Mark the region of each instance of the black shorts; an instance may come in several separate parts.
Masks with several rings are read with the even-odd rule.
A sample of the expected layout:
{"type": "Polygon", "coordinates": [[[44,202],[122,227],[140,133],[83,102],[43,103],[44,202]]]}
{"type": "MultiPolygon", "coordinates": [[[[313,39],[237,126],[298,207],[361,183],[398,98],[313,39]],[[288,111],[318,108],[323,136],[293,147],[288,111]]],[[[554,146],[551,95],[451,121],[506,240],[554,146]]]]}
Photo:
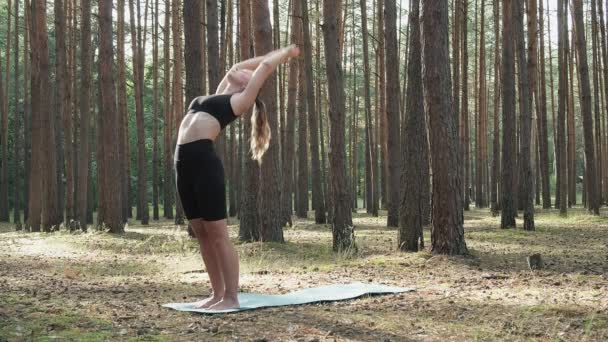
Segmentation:
{"type": "Polygon", "coordinates": [[[207,221],[215,221],[227,218],[224,171],[223,164],[215,152],[212,139],[202,139],[176,146],[174,157],[174,166],[176,173],[176,181],[177,189],[187,220],[200,218],[207,221]]]}

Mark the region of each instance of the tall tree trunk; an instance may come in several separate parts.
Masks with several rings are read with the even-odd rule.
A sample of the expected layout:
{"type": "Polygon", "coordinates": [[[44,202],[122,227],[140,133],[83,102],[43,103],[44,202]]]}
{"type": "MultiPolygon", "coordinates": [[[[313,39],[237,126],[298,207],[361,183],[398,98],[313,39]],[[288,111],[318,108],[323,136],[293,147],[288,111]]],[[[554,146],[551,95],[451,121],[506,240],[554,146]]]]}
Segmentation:
{"type": "MultiPolygon", "coordinates": [[[[73,180],[73,175],[71,166],[72,150],[71,138],[70,111],[68,68],[66,40],[67,33],[66,28],[66,9],[67,5],[61,0],[54,0],[55,26],[55,53],[56,57],[55,62],[57,87],[56,88],[56,100],[57,116],[62,120],[64,133],[64,140],[63,145],[65,152],[64,151],[66,184],[65,191],[65,203],[67,220],[69,221],[73,215],[73,197],[74,193],[73,180]]],[[[64,166],[60,164],[58,172],[61,174],[64,166]]]]}
{"type": "Polygon", "coordinates": [[[133,66],[135,94],[136,114],[137,140],[138,152],[138,196],[137,213],[136,217],[141,220],[141,224],[148,225],[149,215],[147,196],[147,178],[145,156],[145,145],[143,107],[143,78],[140,74],[143,70],[141,64],[143,56],[139,56],[144,51],[141,47],[143,40],[136,36],[141,36],[141,27],[136,27],[135,20],[135,15],[134,0],[129,0],[129,7],[131,27],[131,45],[133,53],[132,62],[133,66]]]}
{"type": "Polygon", "coordinates": [[[540,168],[542,187],[542,195],[543,209],[547,209],[551,208],[550,176],[549,169],[548,142],[547,109],[547,93],[545,57],[544,30],[544,13],[543,0],[539,0],[539,20],[538,25],[540,33],[540,54],[539,58],[540,64],[540,104],[538,113],[537,126],[539,141],[540,168]]]}
{"type": "Polygon", "coordinates": [[[588,210],[595,215],[599,215],[599,208],[597,188],[597,175],[595,167],[595,155],[593,137],[593,119],[591,109],[591,94],[588,68],[586,50],[586,42],[583,17],[583,7],[582,0],[573,0],[574,17],[577,39],[576,39],[578,55],[577,54],[579,76],[581,81],[580,88],[580,93],[583,123],[585,162],[585,177],[588,196],[587,200],[588,206],[588,210]]]}
{"type": "Polygon", "coordinates": [[[385,0],[385,29],[384,29],[386,45],[386,92],[387,98],[391,100],[386,102],[387,138],[387,148],[388,158],[386,161],[388,169],[388,176],[387,183],[389,187],[388,194],[388,209],[387,226],[395,227],[399,226],[399,215],[401,187],[400,183],[402,171],[401,159],[402,155],[400,145],[400,115],[399,100],[400,96],[399,73],[399,61],[397,44],[396,9],[396,0],[385,0]]]}
{"type": "Polygon", "coordinates": [[[378,216],[378,201],[374,196],[377,192],[377,183],[374,182],[376,169],[372,167],[373,162],[376,158],[372,124],[370,85],[370,72],[368,41],[367,16],[367,11],[366,0],[360,0],[362,33],[363,39],[364,83],[363,82],[364,94],[365,132],[365,147],[366,201],[367,213],[378,216]]]}
{"type": "MultiPolygon", "coordinates": [[[[266,82],[259,95],[260,99],[265,102],[267,111],[267,116],[271,131],[272,136],[277,138],[277,143],[270,144],[261,167],[260,208],[260,239],[263,241],[269,241],[284,242],[283,232],[281,223],[280,206],[275,199],[280,199],[280,186],[281,182],[279,168],[278,123],[275,87],[276,83],[273,75],[266,82]]],[[[272,32],[270,22],[270,16],[268,7],[268,3],[261,0],[254,0],[251,2],[252,14],[252,24],[254,35],[254,48],[256,55],[262,55],[272,51],[272,32]]]]}
{"type": "MultiPolygon", "coordinates": [[[[181,1],[173,0],[171,9],[172,17],[173,53],[173,57],[174,67],[172,84],[173,88],[172,94],[171,121],[172,125],[171,130],[171,141],[176,143],[178,127],[185,112],[184,108],[183,77],[183,67],[184,57],[182,47],[182,21],[180,16],[181,10],[180,11],[181,1]]],[[[184,212],[177,192],[173,191],[176,203],[176,207],[175,224],[184,224],[184,212]]],[[[217,42],[217,29],[216,31],[216,44],[217,42]]],[[[218,72],[216,67],[213,72],[218,72]]],[[[217,44],[214,51],[217,51],[217,44]]],[[[173,148],[175,147],[175,143],[173,143],[173,148]]],[[[213,91],[216,91],[214,86],[213,91]]],[[[217,10],[216,15],[217,18],[217,10]]]]}
{"type": "MultiPolygon", "coordinates": [[[[284,222],[288,223],[292,226],[292,204],[294,163],[295,141],[294,141],[297,98],[298,89],[299,65],[302,61],[295,59],[291,59],[289,63],[288,85],[287,108],[285,119],[283,154],[283,189],[282,193],[283,197],[282,201],[284,222]]],[[[302,31],[301,14],[301,7],[297,4],[292,5],[291,32],[291,42],[300,46],[302,45],[301,37],[302,31]]],[[[298,102],[305,102],[301,100],[298,102]]]]}
{"type": "Polygon", "coordinates": [[[409,17],[409,27],[411,31],[409,42],[407,98],[406,109],[406,126],[405,133],[407,140],[403,147],[405,149],[404,172],[403,176],[404,184],[406,190],[402,192],[398,246],[401,251],[417,251],[422,248],[423,240],[423,226],[425,222],[425,202],[429,200],[424,194],[428,193],[429,185],[428,141],[422,90],[422,75],[419,12],[419,5],[418,1],[412,1],[409,17]]]}
{"type": "Polygon", "coordinates": [[[113,190],[115,186],[113,181],[120,178],[119,159],[120,151],[115,143],[118,139],[117,134],[117,112],[115,98],[116,94],[112,68],[113,64],[112,31],[112,0],[99,0],[99,29],[100,45],[99,65],[101,105],[100,112],[100,133],[104,144],[102,156],[98,156],[98,160],[104,164],[104,171],[101,177],[101,182],[100,186],[105,188],[105,196],[100,203],[103,213],[103,221],[98,223],[108,227],[110,232],[117,234],[124,232],[121,198],[122,192],[113,190]]]}
{"type": "Polygon", "coordinates": [[[498,1],[493,1],[494,31],[495,48],[494,49],[494,96],[493,103],[494,109],[493,132],[493,150],[491,188],[490,194],[491,200],[491,210],[494,216],[500,211],[498,199],[499,189],[499,182],[500,158],[501,158],[500,151],[499,115],[499,106],[501,91],[500,87],[501,83],[500,78],[501,71],[500,46],[499,42],[500,38],[499,16],[500,10],[498,1]]]}
{"type": "MultiPolygon", "coordinates": [[[[240,226],[239,235],[239,240],[244,241],[255,241],[260,239],[259,218],[257,200],[259,193],[260,184],[258,163],[252,159],[247,149],[244,148],[245,144],[241,144],[241,154],[248,153],[243,157],[244,161],[242,189],[248,189],[241,194],[241,199],[239,209],[240,226]]],[[[239,5],[240,11],[239,26],[240,59],[243,60],[250,58],[252,49],[251,24],[251,4],[250,0],[240,0],[239,5]]],[[[251,110],[241,119],[243,123],[241,132],[242,136],[241,141],[245,141],[243,136],[251,131],[251,110]]]]}
{"type": "MultiPolygon", "coordinates": [[[[576,38],[574,33],[575,29],[573,29],[571,33],[571,41],[566,48],[565,56],[567,61],[566,68],[569,79],[566,86],[567,92],[566,98],[567,98],[566,128],[567,132],[567,177],[568,207],[571,207],[577,203],[576,188],[576,132],[574,100],[574,86],[575,82],[574,73],[575,42],[576,38]]],[[[585,188],[583,188],[583,192],[585,192],[585,188]]]]}
{"type": "MultiPolygon", "coordinates": [[[[8,0],[7,9],[7,23],[6,30],[7,32],[5,54],[6,70],[5,80],[4,81],[0,70],[0,88],[2,88],[2,82],[4,82],[4,91],[0,89],[0,107],[1,114],[0,129],[1,137],[0,135],[1,155],[0,186],[0,221],[9,221],[8,181],[8,137],[9,133],[8,128],[8,116],[10,92],[10,85],[9,81],[10,75],[10,58],[11,22],[11,0],[8,0]]],[[[18,17],[18,13],[14,16],[18,17]]],[[[2,69],[1,64],[0,69],[2,69]]]]}
{"type": "Polygon", "coordinates": [[[432,254],[462,255],[468,253],[464,238],[463,221],[462,185],[459,170],[459,145],[456,118],[454,114],[454,103],[450,95],[451,89],[449,74],[448,31],[448,0],[421,0],[421,11],[422,74],[425,112],[429,119],[431,158],[433,174],[432,207],[432,254]]]}
{"type": "Polygon", "coordinates": [[[118,13],[117,26],[118,30],[117,37],[117,67],[118,71],[117,88],[117,107],[120,125],[119,149],[122,153],[121,154],[120,168],[123,175],[120,182],[122,191],[122,205],[123,219],[126,223],[130,213],[130,202],[129,198],[130,190],[130,178],[128,164],[128,159],[129,154],[127,151],[129,143],[128,138],[128,115],[127,102],[125,52],[125,19],[124,14],[125,0],[119,0],[117,6],[118,13]]]}
{"type": "Polygon", "coordinates": [[[462,93],[460,117],[460,123],[461,127],[460,138],[462,153],[461,159],[462,165],[464,193],[464,210],[470,210],[470,204],[470,142],[468,101],[468,45],[467,41],[468,31],[467,25],[468,9],[468,0],[463,0],[462,10],[463,12],[461,16],[462,21],[460,30],[462,35],[461,41],[462,59],[462,93]]]}
{"type": "MultiPolygon", "coordinates": [[[[608,108],[608,59],[606,35],[606,29],[603,6],[601,0],[598,0],[598,13],[600,20],[600,30],[601,36],[600,40],[601,44],[603,67],[602,71],[603,73],[605,106],[604,109],[608,108]]],[[[598,169],[601,168],[603,173],[601,190],[603,194],[604,203],[608,203],[608,171],[606,170],[608,167],[608,133],[606,123],[608,120],[606,113],[602,118],[603,122],[602,127],[603,131],[603,135],[601,138],[603,155],[602,160],[602,164],[598,164],[598,169]]]]}
{"type": "MultiPolygon", "coordinates": [[[[17,230],[21,230],[21,201],[20,197],[21,189],[21,179],[23,174],[21,170],[21,158],[22,138],[21,119],[25,112],[19,104],[20,97],[19,76],[19,0],[15,0],[14,14],[16,12],[14,31],[15,36],[14,47],[14,70],[13,74],[14,78],[15,94],[14,96],[15,100],[14,149],[13,154],[14,162],[14,200],[13,221],[17,230]]],[[[26,82],[24,77],[24,84],[26,82]]],[[[26,99],[24,99],[25,104],[26,99]]]]}
{"type": "Polygon", "coordinates": [[[558,62],[559,74],[558,99],[558,112],[556,138],[557,136],[557,148],[556,155],[558,158],[558,166],[559,202],[560,214],[566,215],[568,202],[567,197],[567,167],[565,123],[567,92],[567,67],[565,54],[567,43],[567,24],[565,11],[566,5],[566,1],[559,0],[558,3],[558,52],[559,58],[558,62]]]}
{"type": "MultiPolygon", "coordinates": [[[[297,153],[298,157],[297,164],[297,169],[298,199],[296,209],[297,216],[300,218],[306,218],[309,210],[309,188],[308,184],[309,180],[308,152],[309,144],[307,144],[308,138],[308,122],[314,119],[308,119],[307,112],[309,117],[312,113],[307,111],[308,101],[307,93],[308,89],[307,79],[310,78],[310,74],[307,74],[305,61],[299,60],[298,69],[298,104],[297,108],[298,116],[298,146],[297,153]]],[[[303,36],[304,25],[308,25],[304,20],[302,9],[307,4],[301,4],[301,0],[296,0],[299,2],[294,6],[299,8],[298,12],[302,19],[302,25],[298,27],[301,27],[303,36]]],[[[310,128],[311,140],[313,132],[317,137],[317,131],[310,128]]],[[[317,143],[310,142],[310,147],[319,145],[317,143]]],[[[313,105],[313,113],[317,107],[313,105]]],[[[318,162],[318,147],[316,156],[318,162]]],[[[314,153],[311,158],[315,157],[314,153]]],[[[306,43],[305,41],[300,43],[306,43]]]]}
{"type": "Polygon", "coordinates": [[[80,61],[81,66],[80,99],[80,139],[78,157],[79,174],[77,187],[79,191],[76,194],[76,200],[78,208],[77,212],[77,216],[81,229],[86,230],[87,220],[88,198],[87,193],[92,192],[89,188],[89,183],[91,151],[90,147],[91,121],[90,115],[91,107],[90,95],[91,85],[91,62],[92,58],[91,43],[91,7],[90,0],[81,0],[81,17],[80,44],[81,48],[80,61]]]}
{"type": "Polygon", "coordinates": [[[600,103],[604,103],[603,102],[600,96],[601,91],[600,76],[600,71],[601,65],[599,53],[599,32],[596,5],[596,0],[592,0],[591,3],[592,39],[593,61],[593,98],[594,102],[593,117],[595,130],[594,133],[594,148],[596,160],[596,183],[597,185],[596,194],[598,206],[603,202],[602,197],[602,159],[602,126],[600,118],[600,103]]]}
{"type": "Polygon", "coordinates": [[[486,155],[485,150],[487,146],[485,139],[487,132],[486,122],[487,118],[486,91],[486,73],[485,66],[486,62],[485,49],[485,1],[481,0],[481,21],[479,51],[479,61],[478,96],[479,122],[476,130],[477,134],[476,143],[476,203],[477,207],[482,208],[486,206],[485,200],[483,192],[484,188],[484,179],[486,167],[486,155]]]}
{"type": "MultiPolygon", "coordinates": [[[[321,180],[321,167],[319,157],[319,126],[318,122],[320,113],[318,113],[315,104],[315,95],[312,77],[306,77],[306,86],[307,104],[310,138],[309,136],[311,158],[312,188],[312,205],[315,212],[315,221],[318,225],[326,223],[326,210],[324,201],[323,188],[321,180]]],[[[304,42],[304,66],[305,76],[313,75],[312,60],[312,49],[307,1],[303,0],[299,0],[302,11],[303,38],[304,42]]]]}
{"type": "Polygon", "coordinates": [[[381,156],[380,163],[380,191],[381,207],[386,209],[389,200],[388,189],[388,160],[389,158],[387,146],[388,131],[386,105],[386,80],[385,47],[383,0],[377,0],[377,39],[378,43],[377,52],[377,61],[378,87],[378,102],[376,108],[378,127],[378,136],[381,156]]]}
{"type": "Polygon", "coordinates": [[[174,190],[175,186],[173,175],[173,150],[172,129],[173,125],[171,84],[170,61],[170,36],[171,28],[170,20],[172,15],[171,10],[171,1],[165,0],[165,20],[163,40],[163,48],[164,70],[163,69],[164,85],[163,106],[164,114],[163,137],[163,159],[164,171],[163,194],[163,199],[164,217],[168,219],[173,219],[174,190]]]}
{"type": "MultiPolygon", "coordinates": [[[[159,0],[155,0],[154,6],[153,41],[153,77],[153,129],[152,174],[153,200],[153,220],[159,220],[159,172],[158,168],[159,164],[158,147],[158,131],[159,103],[158,80],[158,24],[159,0]]],[[[200,25],[197,21],[197,25],[200,31],[200,25]]]]}
{"type": "Polygon", "coordinates": [[[333,201],[332,229],[333,241],[333,250],[337,252],[352,250],[356,248],[352,223],[352,214],[350,206],[351,202],[346,180],[345,145],[345,111],[342,69],[338,53],[333,47],[338,45],[338,21],[336,9],[341,1],[338,0],[323,0],[323,33],[325,48],[325,57],[328,87],[329,113],[331,122],[330,129],[330,134],[332,138],[330,142],[330,164],[331,190],[333,201]]]}
{"type": "Polygon", "coordinates": [[[511,228],[515,227],[515,222],[516,210],[513,191],[515,182],[515,174],[513,148],[515,142],[515,84],[514,63],[515,57],[514,52],[513,21],[515,1],[519,0],[505,0],[503,4],[502,71],[502,87],[503,133],[502,156],[502,177],[501,224],[501,228],[511,228]]]}
{"type": "MultiPolygon", "coordinates": [[[[515,43],[517,47],[518,77],[521,91],[520,96],[522,100],[522,111],[521,115],[520,155],[518,159],[518,165],[520,168],[520,175],[519,179],[523,186],[522,191],[524,192],[521,197],[523,201],[521,204],[524,209],[524,230],[530,231],[534,230],[534,190],[531,157],[532,159],[531,148],[532,111],[533,87],[529,83],[528,72],[529,72],[527,63],[523,21],[524,5],[524,0],[516,0],[515,25],[515,31],[516,38],[515,43]]],[[[530,73],[535,73],[533,69],[530,73]]]]}

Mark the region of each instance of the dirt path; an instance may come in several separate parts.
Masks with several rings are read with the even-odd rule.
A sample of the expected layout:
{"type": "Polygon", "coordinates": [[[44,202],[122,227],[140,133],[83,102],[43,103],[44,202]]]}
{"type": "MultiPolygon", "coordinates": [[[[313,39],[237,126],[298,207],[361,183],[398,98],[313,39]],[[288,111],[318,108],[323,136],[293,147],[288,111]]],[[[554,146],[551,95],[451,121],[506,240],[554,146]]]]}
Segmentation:
{"type": "MultiPolygon", "coordinates": [[[[197,300],[209,294],[209,285],[195,244],[183,230],[163,221],[147,227],[131,225],[124,236],[118,237],[96,232],[81,234],[58,232],[52,234],[12,232],[9,225],[0,226],[0,341],[42,340],[57,339],[63,340],[260,341],[380,341],[542,340],[595,341],[608,340],[608,218],[595,218],[573,212],[568,218],[560,218],[553,212],[538,213],[536,233],[498,229],[498,218],[492,218],[486,210],[466,213],[465,230],[471,256],[464,258],[432,257],[429,250],[413,254],[396,252],[396,230],[383,228],[384,218],[371,218],[362,214],[354,218],[359,254],[355,256],[334,255],[331,251],[331,231],[329,227],[313,225],[311,221],[297,221],[295,227],[285,229],[286,244],[237,244],[241,262],[241,289],[248,292],[283,293],[302,288],[340,282],[367,281],[419,289],[414,293],[369,297],[339,302],[275,308],[212,316],[177,312],[159,306],[168,302],[197,300]],[[525,256],[540,252],[546,264],[542,271],[528,271],[525,256]]],[[[231,224],[232,236],[236,237],[238,226],[231,224]]]]}

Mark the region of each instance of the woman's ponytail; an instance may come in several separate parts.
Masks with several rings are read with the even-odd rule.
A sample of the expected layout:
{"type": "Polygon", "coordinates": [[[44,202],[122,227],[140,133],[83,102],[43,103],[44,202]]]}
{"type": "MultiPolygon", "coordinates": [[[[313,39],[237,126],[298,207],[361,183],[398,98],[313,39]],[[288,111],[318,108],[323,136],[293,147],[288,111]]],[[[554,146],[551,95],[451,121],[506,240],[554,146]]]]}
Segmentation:
{"type": "Polygon", "coordinates": [[[271,137],[271,132],[266,111],[265,103],[258,98],[255,99],[255,107],[251,119],[252,126],[250,143],[250,147],[252,155],[252,159],[257,160],[259,164],[261,164],[261,160],[264,153],[267,151],[271,137]]]}

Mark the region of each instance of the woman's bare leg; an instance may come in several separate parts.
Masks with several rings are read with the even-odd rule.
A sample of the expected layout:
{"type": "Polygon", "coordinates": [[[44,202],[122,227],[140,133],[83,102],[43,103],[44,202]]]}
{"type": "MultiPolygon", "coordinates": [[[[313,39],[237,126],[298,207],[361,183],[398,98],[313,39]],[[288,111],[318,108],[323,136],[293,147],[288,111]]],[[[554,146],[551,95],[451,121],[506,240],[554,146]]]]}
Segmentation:
{"type": "Polygon", "coordinates": [[[202,219],[195,219],[189,222],[191,222],[193,229],[199,243],[200,252],[208,274],[212,288],[212,295],[208,298],[202,301],[196,308],[206,308],[218,302],[223,298],[225,290],[223,277],[216,256],[215,246],[210,241],[205,223],[202,219]]]}
{"type": "Polygon", "coordinates": [[[206,222],[207,233],[210,241],[215,245],[216,256],[220,266],[224,281],[225,288],[225,292],[221,301],[216,304],[211,306],[210,309],[217,310],[221,310],[240,307],[237,294],[239,281],[239,264],[238,255],[229,237],[227,226],[226,219],[217,221],[206,222]]]}

